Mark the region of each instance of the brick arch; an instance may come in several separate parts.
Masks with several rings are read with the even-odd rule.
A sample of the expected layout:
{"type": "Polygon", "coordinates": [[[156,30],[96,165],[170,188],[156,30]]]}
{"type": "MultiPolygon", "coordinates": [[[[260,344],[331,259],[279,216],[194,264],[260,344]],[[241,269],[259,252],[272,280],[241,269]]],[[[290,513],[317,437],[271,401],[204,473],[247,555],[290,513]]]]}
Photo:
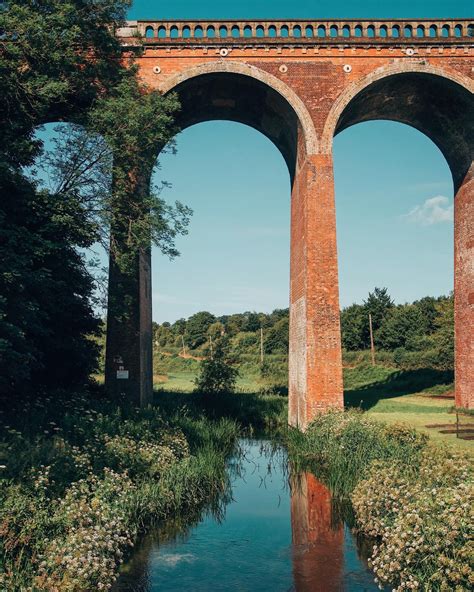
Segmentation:
{"type": "Polygon", "coordinates": [[[457,72],[445,70],[428,64],[414,63],[400,63],[392,65],[383,66],[375,70],[363,78],[356,81],[347,87],[334,102],[326,121],[322,134],[320,144],[320,151],[324,154],[331,154],[333,139],[336,134],[339,123],[344,112],[352,101],[365,90],[375,83],[389,77],[404,74],[429,74],[454,83],[463,89],[468,91],[474,94],[474,80],[471,79],[457,72]]]}
{"type": "Polygon", "coordinates": [[[333,138],[337,133],[360,122],[378,119],[386,119],[408,124],[422,132],[434,142],[443,154],[452,173],[455,194],[454,205],[454,311],[455,319],[455,388],[456,406],[471,409],[474,405],[474,398],[472,390],[472,368],[474,364],[474,351],[471,332],[474,325],[474,269],[472,265],[474,246],[474,82],[460,74],[427,65],[407,63],[380,68],[347,88],[335,102],[326,122],[322,138],[321,149],[330,159],[333,138]]]}
{"type": "Polygon", "coordinates": [[[309,155],[317,154],[319,145],[318,139],[312,118],[305,104],[297,94],[281,80],[269,73],[257,67],[242,62],[228,61],[223,60],[195,66],[170,76],[163,80],[157,87],[161,92],[166,93],[170,92],[184,82],[196,77],[207,74],[219,74],[223,73],[236,74],[252,78],[264,84],[275,91],[285,99],[297,116],[303,132],[305,143],[306,154],[309,155]]]}

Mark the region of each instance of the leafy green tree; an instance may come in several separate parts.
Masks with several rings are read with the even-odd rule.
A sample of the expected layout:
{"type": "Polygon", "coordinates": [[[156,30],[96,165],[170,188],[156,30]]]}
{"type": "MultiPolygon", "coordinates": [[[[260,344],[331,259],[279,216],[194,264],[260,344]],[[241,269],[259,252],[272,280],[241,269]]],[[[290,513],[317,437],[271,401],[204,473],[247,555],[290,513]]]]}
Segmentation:
{"type": "Polygon", "coordinates": [[[422,312],[418,306],[408,304],[392,307],[381,325],[375,334],[375,340],[379,348],[387,350],[394,350],[398,348],[407,348],[408,345],[426,333],[426,329],[422,312]]]}
{"type": "Polygon", "coordinates": [[[267,333],[264,338],[264,348],[266,353],[288,353],[289,347],[289,318],[282,318],[276,322],[267,333]]]}
{"type": "Polygon", "coordinates": [[[21,174],[0,177],[0,192],[2,196],[0,211],[0,392],[24,392],[51,386],[65,387],[85,381],[90,372],[95,369],[98,349],[88,337],[99,330],[99,322],[94,316],[91,304],[93,281],[86,267],[84,256],[76,249],[90,246],[93,233],[82,220],[81,205],[74,200],[64,200],[44,192],[38,192],[21,174]]]}
{"type": "Polygon", "coordinates": [[[202,345],[207,342],[208,329],[216,320],[213,314],[206,311],[201,311],[191,316],[188,320],[186,324],[187,341],[192,350],[202,345]]]}
{"type": "Polygon", "coordinates": [[[208,395],[216,395],[234,392],[238,375],[238,370],[234,367],[233,362],[229,355],[229,343],[227,338],[221,338],[216,341],[213,346],[212,353],[208,350],[208,357],[201,362],[200,372],[199,376],[195,379],[196,388],[196,392],[208,395]]]}
{"type": "Polygon", "coordinates": [[[440,369],[450,370],[454,370],[454,296],[451,294],[449,298],[441,299],[436,305],[437,315],[434,322],[436,327],[436,331],[433,335],[433,339],[437,355],[437,364],[440,369]]]}
{"type": "Polygon", "coordinates": [[[258,331],[261,326],[260,316],[255,312],[244,312],[244,317],[241,329],[244,332],[251,332],[258,331]]]}
{"type": "Polygon", "coordinates": [[[175,336],[181,336],[185,335],[186,331],[186,320],[182,318],[174,322],[171,328],[172,331],[175,336]]]}
{"type": "Polygon", "coordinates": [[[222,322],[216,321],[210,325],[207,331],[207,335],[211,337],[213,339],[217,339],[225,335],[225,327],[222,322]]]}
{"type": "Polygon", "coordinates": [[[241,332],[232,338],[232,345],[233,351],[238,354],[246,354],[251,353],[256,354],[259,350],[259,343],[260,339],[258,334],[255,332],[241,332]]]}
{"type": "Polygon", "coordinates": [[[185,233],[190,211],[180,204],[170,208],[152,192],[143,191],[136,201],[136,176],[142,166],[152,167],[152,155],[174,134],[173,115],[178,107],[176,98],[151,93],[137,82],[135,69],[122,61],[122,49],[112,30],[123,22],[129,1],[114,0],[10,0],[0,14],[2,41],[0,56],[0,79],[3,107],[0,111],[0,194],[0,219],[2,226],[0,242],[0,358],[2,390],[20,392],[29,386],[58,386],[84,381],[95,364],[96,352],[89,335],[98,328],[92,309],[93,281],[81,252],[102,237],[109,219],[113,232],[112,247],[126,245],[115,257],[125,268],[139,250],[152,241],[171,257],[177,254],[173,240],[177,233],[185,233]],[[34,136],[35,128],[42,123],[55,120],[72,121],[87,128],[89,136],[79,128],[66,142],[62,158],[57,158],[58,186],[47,189],[26,176],[25,167],[31,166],[41,150],[41,143],[34,136]],[[69,148],[86,149],[93,156],[101,154],[93,171],[87,164],[85,171],[69,157],[69,148]],[[102,169],[108,169],[108,188],[98,182],[102,169]],[[74,146],[76,138],[85,139],[81,146],[74,146]]]}
{"type": "Polygon", "coordinates": [[[394,304],[392,299],[389,294],[387,288],[379,288],[375,287],[374,292],[369,293],[367,300],[364,301],[364,307],[367,315],[370,313],[372,317],[373,329],[375,331],[381,326],[389,311],[393,308],[394,304]]]}
{"type": "Polygon", "coordinates": [[[432,333],[436,329],[435,320],[438,314],[436,306],[437,304],[437,298],[427,296],[417,301],[413,302],[413,306],[419,309],[422,319],[421,319],[423,331],[428,334],[432,333]]]}
{"type": "Polygon", "coordinates": [[[352,351],[365,349],[369,346],[368,339],[368,320],[366,311],[363,305],[354,304],[342,310],[341,315],[341,323],[342,345],[345,350],[352,351]]]}

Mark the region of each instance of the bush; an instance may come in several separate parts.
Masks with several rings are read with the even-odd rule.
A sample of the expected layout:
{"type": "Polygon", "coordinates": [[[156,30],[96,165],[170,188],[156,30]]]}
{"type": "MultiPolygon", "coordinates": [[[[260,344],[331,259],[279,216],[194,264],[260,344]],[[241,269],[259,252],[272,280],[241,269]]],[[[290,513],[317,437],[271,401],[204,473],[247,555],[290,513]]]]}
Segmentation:
{"type": "Polygon", "coordinates": [[[290,430],[288,438],[288,446],[290,454],[295,460],[307,466],[325,481],[336,497],[347,497],[353,490],[356,485],[370,470],[373,461],[380,460],[400,461],[410,465],[416,465],[428,440],[426,435],[404,425],[388,425],[369,419],[367,415],[357,410],[345,411],[334,411],[318,416],[310,425],[304,434],[296,430],[290,430]]]}
{"type": "Polygon", "coordinates": [[[351,496],[356,515],[359,532],[378,538],[370,563],[382,585],[389,584],[398,592],[406,589],[441,590],[470,590],[474,583],[474,569],[468,564],[472,556],[472,539],[474,535],[474,496],[472,462],[464,455],[430,447],[422,453],[420,465],[415,467],[384,462],[374,463],[366,479],[359,483],[351,496]]]}
{"type": "Polygon", "coordinates": [[[231,364],[233,363],[228,356],[228,344],[226,339],[222,338],[215,342],[212,354],[208,351],[209,357],[201,362],[201,367],[200,374],[195,380],[196,388],[196,392],[212,395],[234,392],[238,374],[238,370],[231,364]]]}

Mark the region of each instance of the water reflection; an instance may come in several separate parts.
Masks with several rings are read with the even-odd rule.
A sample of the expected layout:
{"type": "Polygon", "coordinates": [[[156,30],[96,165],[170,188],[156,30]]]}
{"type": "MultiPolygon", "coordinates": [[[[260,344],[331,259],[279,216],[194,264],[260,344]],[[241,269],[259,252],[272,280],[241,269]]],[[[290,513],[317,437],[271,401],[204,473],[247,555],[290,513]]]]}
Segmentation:
{"type": "Polygon", "coordinates": [[[227,506],[224,520],[207,513],[196,524],[168,523],[147,536],[136,550],[114,590],[124,592],[186,591],[233,591],[246,592],[271,591],[321,592],[378,590],[363,558],[359,553],[357,543],[350,531],[334,512],[329,491],[311,473],[288,477],[288,465],[285,452],[281,449],[276,451],[258,441],[243,442],[244,454],[233,462],[230,470],[233,498],[227,506]]]}
{"type": "Polygon", "coordinates": [[[344,565],[344,525],[334,516],[330,491],[311,474],[306,473],[293,480],[291,498],[291,513],[293,556],[293,571],[295,583],[295,589],[299,592],[327,592],[344,589],[343,585],[344,565]]]}

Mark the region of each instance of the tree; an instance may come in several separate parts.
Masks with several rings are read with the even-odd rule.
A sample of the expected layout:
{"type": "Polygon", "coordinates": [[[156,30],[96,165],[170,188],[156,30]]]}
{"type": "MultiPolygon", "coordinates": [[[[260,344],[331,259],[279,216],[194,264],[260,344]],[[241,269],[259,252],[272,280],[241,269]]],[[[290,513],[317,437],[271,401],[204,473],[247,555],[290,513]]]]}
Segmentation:
{"type": "Polygon", "coordinates": [[[366,311],[363,305],[354,304],[342,310],[341,315],[341,323],[342,345],[345,350],[352,351],[365,349],[369,346],[368,339],[368,320],[366,311]]]}
{"type": "Polygon", "coordinates": [[[379,288],[375,287],[374,292],[369,293],[367,300],[364,301],[364,307],[368,317],[369,312],[372,316],[373,330],[375,331],[381,326],[390,309],[393,308],[394,304],[388,292],[387,288],[379,288]]]}
{"type": "Polygon", "coordinates": [[[433,335],[433,339],[437,355],[437,364],[440,369],[449,370],[454,370],[454,297],[452,293],[448,298],[440,299],[436,306],[437,314],[435,321],[436,330],[433,335]]]}
{"type": "Polygon", "coordinates": [[[409,304],[392,307],[381,325],[375,334],[375,341],[380,348],[387,350],[394,350],[398,348],[406,348],[418,338],[426,333],[422,311],[416,306],[409,304]]]}
{"type": "Polygon", "coordinates": [[[264,348],[266,353],[282,353],[287,354],[289,349],[289,318],[281,318],[266,334],[264,342],[264,348]]]}
{"type": "Polygon", "coordinates": [[[229,346],[227,338],[220,338],[214,344],[211,356],[210,350],[207,351],[208,357],[201,362],[200,374],[195,380],[196,387],[195,391],[207,395],[215,395],[234,392],[238,374],[238,370],[233,366],[233,362],[229,356],[229,346]]]}
{"type": "Polygon", "coordinates": [[[138,171],[143,157],[147,158],[174,134],[173,115],[178,106],[176,98],[150,93],[138,83],[135,69],[124,63],[120,44],[113,34],[114,28],[123,22],[129,2],[118,0],[10,0],[6,9],[0,10],[1,47],[0,52],[0,82],[2,89],[0,164],[0,221],[2,225],[0,240],[0,358],[2,391],[21,392],[35,381],[35,388],[68,385],[85,381],[96,360],[95,346],[88,336],[98,328],[92,310],[92,279],[82,252],[102,236],[107,218],[112,222],[123,221],[112,228],[126,252],[118,254],[117,261],[127,265],[127,259],[152,240],[171,256],[177,255],[173,240],[176,234],[185,232],[190,213],[184,206],[169,207],[151,192],[135,202],[130,189],[131,173],[138,171]],[[25,167],[31,166],[42,145],[34,136],[35,127],[50,120],[74,121],[88,129],[88,136],[80,128],[65,142],[66,154],[57,159],[58,178],[63,180],[54,188],[47,189],[25,176],[25,167]],[[96,164],[109,169],[109,191],[97,182],[98,176],[88,164],[85,169],[67,155],[70,147],[88,151],[92,156],[101,155],[96,164]],[[116,150],[112,161],[109,153],[116,150]],[[83,143],[74,146],[77,138],[83,143]]]}
{"type": "Polygon", "coordinates": [[[217,321],[210,325],[207,331],[207,335],[211,337],[211,338],[215,340],[219,338],[225,334],[225,328],[224,326],[221,322],[217,321]]]}
{"type": "Polygon", "coordinates": [[[188,343],[191,349],[194,349],[207,342],[207,333],[209,328],[215,321],[215,316],[206,311],[202,311],[191,316],[186,323],[186,330],[188,343]]]}
{"type": "Polygon", "coordinates": [[[0,392],[24,392],[45,387],[66,387],[85,381],[95,367],[98,349],[88,337],[99,330],[99,320],[94,317],[91,302],[93,282],[78,248],[90,247],[93,231],[83,222],[80,204],[73,200],[64,200],[44,192],[39,192],[20,174],[13,175],[0,177],[0,192],[2,196],[0,210],[0,392]]]}
{"type": "Polygon", "coordinates": [[[241,331],[246,332],[252,332],[257,331],[261,328],[261,323],[259,315],[255,312],[245,312],[244,315],[244,319],[241,327],[241,331]]]}

